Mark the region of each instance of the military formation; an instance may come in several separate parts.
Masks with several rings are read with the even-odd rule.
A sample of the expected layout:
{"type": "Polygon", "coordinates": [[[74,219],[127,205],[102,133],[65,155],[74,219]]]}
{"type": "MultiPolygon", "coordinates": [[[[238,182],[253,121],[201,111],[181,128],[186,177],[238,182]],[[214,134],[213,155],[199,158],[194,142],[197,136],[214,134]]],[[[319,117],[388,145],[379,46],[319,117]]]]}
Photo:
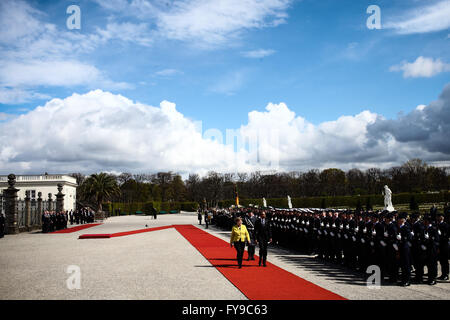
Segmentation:
{"type": "Polygon", "coordinates": [[[320,260],[326,261],[365,273],[368,267],[374,265],[379,267],[382,280],[408,287],[411,283],[426,283],[430,285],[435,285],[437,280],[447,281],[449,274],[449,209],[442,215],[434,208],[430,209],[430,214],[420,215],[416,213],[409,215],[405,212],[371,211],[365,211],[325,209],[233,208],[224,210],[213,210],[213,221],[218,227],[229,230],[233,224],[233,219],[238,216],[243,217],[244,224],[248,223],[250,216],[260,216],[262,212],[266,212],[272,231],[273,243],[288,248],[299,251],[304,254],[313,255],[320,260]],[[440,264],[441,273],[438,278],[438,264],[440,264]],[[427,276],[423,275],[426,266],[427,276]]]}
{"type": "Polygon", "coordinates": [[[67,227],[69,221],[71,225],[76,224],[81,224],[90,223],[94,222],[95,218],[94,211],[84,208],[79,210],[73,211],[74,210],[58,212],[52,211],[44,211],[42,218],[42,232],[45,233],[52,232],[68,228],[67,227]]]}

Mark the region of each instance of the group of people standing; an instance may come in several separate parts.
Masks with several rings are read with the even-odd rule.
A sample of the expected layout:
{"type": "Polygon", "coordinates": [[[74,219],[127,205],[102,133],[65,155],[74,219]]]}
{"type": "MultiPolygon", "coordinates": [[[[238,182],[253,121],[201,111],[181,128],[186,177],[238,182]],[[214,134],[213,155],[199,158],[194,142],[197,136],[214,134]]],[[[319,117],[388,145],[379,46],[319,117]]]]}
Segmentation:
{"type": "Polygon", "coordinates": [[[59,230],[66,229],[67,227],[68,219],[68,215],[67,211],[58,212],[52,211],[45,211],[42,215],[42,232],[45,233],[51,232],[59,230]]]}
{"type": "MultiPolygon", "coordinates": [[[[331,209],[276,209],[240,208],[228,210],[214,211],[213,221],[220,227],[229,229],[232,220],[237,222],[232,228],[232,242],[237,239],[241,242],[247,242],[249,258],[254,255],[254,245],[258,242],[257,221],[267,220],[267,231],[273,243],[311,255],[315,255],[318,259],[335,263],[365,273],[368,266],[374,265],[380,268],[382,279],[408,287],[412,282],[424,283],[424,268],[427,267],[426,283],[433,285],[439,280],[447,281],[449,273],[449,212],[441,214],[432,209],[430,214],[421,216],[417,213],[409,215],[405,212],[335,210],[331,209]],[[441,267],[441,274],[438,279],[438,263],[441,267]],[[248,231],[247,238],[242,223],[248,231]]],[[[243,253],[242,244],[240,243],[235,247],[238,253],[238,262],[243,253]]]]}
{"type": "Polygon", "coordinates": [[[73,225],[74,223],[77,224],[93,223],[95,219],[95,215],[93,210],[87,208],[83,208],[75,211],[71,210],[70,210],[68,214],[69,214],[70,224],[73,225]]]}
{"type": "Polygon", "coordinates": [[[199,225],[203,224],[202,223],[203,218],[205,223],[205,228],[208,229],[209,224],[211,224],[213,216],[212,212],[207,210],[203,211],[200,209],[197,210],[199,225]],[[204,215],[204,219],[203,217],[204,215]]]}
{"type": "Polygon", "coordinates": [[[53,211],[45,211],[42,215],[42,232],[45,233],[51,232],[59,230],[66,229],[69,221],[70,225],[77,224],[93,223],[95,219],[95,215],[93,211],[89,209],[83,208],[84,209],[57,212],[53,211]]]}

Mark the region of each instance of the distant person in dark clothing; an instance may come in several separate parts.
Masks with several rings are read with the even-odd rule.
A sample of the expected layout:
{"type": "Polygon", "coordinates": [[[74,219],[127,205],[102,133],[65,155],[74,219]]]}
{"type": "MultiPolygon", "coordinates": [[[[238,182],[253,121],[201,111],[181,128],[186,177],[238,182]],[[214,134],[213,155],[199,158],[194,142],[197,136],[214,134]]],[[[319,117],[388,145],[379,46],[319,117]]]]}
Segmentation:
{"type": "Polygon", "coordinates": [[[201,225],[202,219],[202,214],[200,210],[198,212],[198,217],[199,225],[201,225]]]}
{"type": "Polygon", "coordinates": [[[0,213],[0,238],[3,238],[5,233],[5,229],[6,221],[4,213],[0,213]]]}

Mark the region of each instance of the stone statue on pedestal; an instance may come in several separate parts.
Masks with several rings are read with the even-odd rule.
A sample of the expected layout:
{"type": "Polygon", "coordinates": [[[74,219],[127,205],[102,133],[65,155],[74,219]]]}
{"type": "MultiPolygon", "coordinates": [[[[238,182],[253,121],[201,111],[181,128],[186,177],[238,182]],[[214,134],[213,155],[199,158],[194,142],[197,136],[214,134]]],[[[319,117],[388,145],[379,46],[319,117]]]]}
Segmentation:
{"type": "Polygon", "coordinates": [[[384,196],[384,210],[386,210],[390,212],[395,211],[395,210],[392,204],[392,192],[388,187],[387,185],[384,186],[384,190],[382,193],[384,196]]]}
{"type": "Polygon", "coordinates": [[[291,198],[289,195],[287,196],[288,204],[289,209],[292,209],[292,205],[291,198]]]}

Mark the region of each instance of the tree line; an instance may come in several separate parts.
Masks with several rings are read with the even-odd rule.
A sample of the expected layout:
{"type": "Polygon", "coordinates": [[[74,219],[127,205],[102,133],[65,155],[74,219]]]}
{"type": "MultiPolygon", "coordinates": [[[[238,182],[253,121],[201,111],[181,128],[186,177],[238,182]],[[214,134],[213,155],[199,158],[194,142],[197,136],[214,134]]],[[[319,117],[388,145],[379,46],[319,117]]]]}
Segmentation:
{"type": "Polygon", "coordinates": [[[305,172],[290,172],[268,173],[259,172],[245,173],[220,173],[211,171],[203,177],[197,174],[190,174],[187,179],[183,180],[180,174],[172,172],[160,172],[152,174],[140,174],[122,173],[118,175],[110,174],[103,174],[107,179],[108,184],[115,184],[110,191],[105,193],[100,192],[95,193],[95,188],[101,188],[97,182],[97,187],[93,186],[92,176],[88,177],[78,172],[71,175],[77,179],[79,187],[77,199],[81,201],[94,201],[100,197],[102,201],[122,202],[122,203],[155,201],[168,202],[176,202],[191,201],[202,203],[205,199],[209,205],[216,205],[219,201],[236,198],[236,190],[240,199],[275,198],[282,198],[289,194],[293,198],[325,196],[342,196],[380,194],[385,184],[395,193],[411,192],[416,193],[449,190],[450,182],[449,168],[432,166],[420,159],[411,159],[403,164],[386,169],[372,168],[366,170],[352,169],[346,171],[336,168],[320,169],[312,169],[305,172]]]}

